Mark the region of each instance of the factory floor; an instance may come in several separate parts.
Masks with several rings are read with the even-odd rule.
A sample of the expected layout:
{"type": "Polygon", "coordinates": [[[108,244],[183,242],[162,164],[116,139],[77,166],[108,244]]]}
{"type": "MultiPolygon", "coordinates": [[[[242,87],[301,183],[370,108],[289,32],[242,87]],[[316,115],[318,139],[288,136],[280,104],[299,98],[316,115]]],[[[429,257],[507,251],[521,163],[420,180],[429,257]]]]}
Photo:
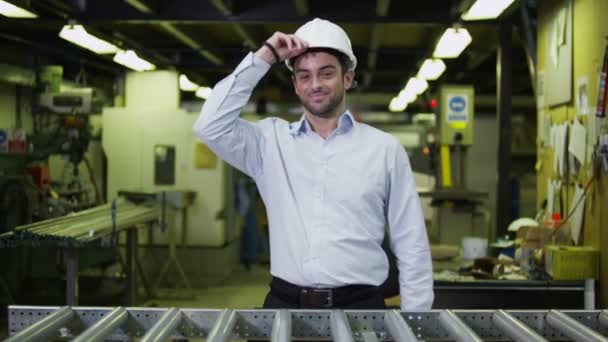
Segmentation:
{"type": "Polygon", "coordinates": [[[155,299],[147,301],[143,306],[169,307],[194,308],[209,308],[247,309],[260,308],[269,289],[268,285],[271,278],[268,265],[254,265],[248,270],[240,264],[230,275],[227,279],[215,286],[210,286],[206,288],[194,290],[195,299],[155,299]]]}

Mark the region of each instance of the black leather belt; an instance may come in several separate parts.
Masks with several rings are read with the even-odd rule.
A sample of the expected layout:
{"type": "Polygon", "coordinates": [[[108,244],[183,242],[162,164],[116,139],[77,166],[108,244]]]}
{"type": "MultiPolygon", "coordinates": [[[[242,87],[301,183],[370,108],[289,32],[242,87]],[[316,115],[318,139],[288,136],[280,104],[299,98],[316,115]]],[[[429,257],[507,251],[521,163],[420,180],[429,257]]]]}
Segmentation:
{"type": "Polygon", "coordinates": [[[351,285],[334,288],[318,288],[304,287],[293,284],[279,278],[273,277],[270,284],[271,289],[271,293],[284,301],[300,306],[302,308],[330,308],[342,305],[347,305],[378,294],[380,290],[379,287],[370,285],[351,285]]]}

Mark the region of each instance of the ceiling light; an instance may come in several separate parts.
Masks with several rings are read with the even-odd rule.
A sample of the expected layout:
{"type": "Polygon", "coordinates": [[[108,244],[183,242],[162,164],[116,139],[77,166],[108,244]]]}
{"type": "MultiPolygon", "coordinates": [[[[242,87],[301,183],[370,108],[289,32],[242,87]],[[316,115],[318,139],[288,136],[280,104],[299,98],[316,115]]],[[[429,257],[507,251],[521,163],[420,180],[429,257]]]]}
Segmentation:
{"type": "Polygon", "coordinates": [[[416,77],[411,77],[408,81],[405,88],[406,91],[419,95],[423,93],[428,87],[428,83],[425,79],[416,77]]]}
{"type": "Polygon", "coordinates": [[[415,101],[417,97],[416,93],[408,89],[404,89],[399,93],[398,97],[406,101],[406,103],[411,103],[415,101]]]}
{"type": "Polygon", "coordinates": [[[180,90],[184,91],[193,92],[197,90],[200,86],[194,82],[190,81],[186,75],[182,74],[179,78],[179,84],[180,90]]]}
{"type": "Polygon", "coordinates": [[[115,62],[137,71],[147,71],[152,70],[156,68],[156,66],[145,60],[141,58],[132,50],[122,51],[117,52],[113,59],[115,62]]]}
{"type": "Polygon", "coordinates": [[[468,21],[473,20],[477,20],[494,19],[500,16],[504,10],[512,4],[514,0],[477,0],[469,9],[469,10],[462,15],[461,19],[468,21]]]}
{"type": "Polygon", "coordinates": [[[88,33],[82,25],[65,25],[62,29],[59,34],[60,37],[75,44],[99,54],[108,54],[115,53],[119,51],[118,47],[104,40],[98,38],[88,33]]]}
{"type": "Polygon", "coordinates": [[[404,99],[400,97],[393,97],[389,105],[389,110],[392,112],[400,112],[404,111],[407,107],[408,102],[404,99]]]}
{"type": "Polygon", "coordinates": [[[196,91],[195,96],[206,100],[210,95],[212,91],[212,88],[208,87],[201,87],[197,90],[196,91]]]}
{"type": "Polygon", "coordinates": [[[446,70],[446,66],[444,62],[440,59],[426,59],[423,63],[418,73],[417,77],[422,79],[429,80],[437,80],[442,74],[446,70]]]}
{"type": "Polygon", "coordinates": [[[433,58],[457,58],[462,52],[470,43],[472,39],[468,31],[464,28],[448,28],[444,33],[437,44],[433,54],[433,58]]]}
{"type": "Polygon", "coordinates": [[[7,17],[16,18],[38,18],[37,14],[33,13],[22,8],[14,5],[6,1],[0,0],[0,14],[7,17]]]}

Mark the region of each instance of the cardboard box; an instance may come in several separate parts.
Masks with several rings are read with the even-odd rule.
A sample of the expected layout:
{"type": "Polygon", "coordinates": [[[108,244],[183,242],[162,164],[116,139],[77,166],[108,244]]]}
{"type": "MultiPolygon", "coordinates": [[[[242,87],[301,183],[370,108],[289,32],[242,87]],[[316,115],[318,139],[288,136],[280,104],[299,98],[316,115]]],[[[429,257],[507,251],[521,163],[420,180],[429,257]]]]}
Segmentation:
{"type": "Polygon", "coordinates": [[[551,245],[547,247],[545,259],[545,269],[548,274],[552,276],[554,280],[582,280],[592,278],[597,279],[599,275],[599,250],[592,247],[584,246],[567,246],[551,245]]]}

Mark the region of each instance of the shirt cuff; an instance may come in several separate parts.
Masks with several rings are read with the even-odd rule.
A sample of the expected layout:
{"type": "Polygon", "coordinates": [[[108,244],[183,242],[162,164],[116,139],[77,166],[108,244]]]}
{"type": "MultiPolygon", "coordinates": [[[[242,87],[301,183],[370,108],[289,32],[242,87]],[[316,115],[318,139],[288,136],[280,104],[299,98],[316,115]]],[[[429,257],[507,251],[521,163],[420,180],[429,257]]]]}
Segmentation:
{"type": "Polygon", "coordinates": [[[266,62],[262,59],[255,56],[253,52],[250,52],[241,62],[236,68],[233,74],[240,79],[247,82],[252,85],[256,85],[259,81],[268,71],[270,69],[271,65],[266,62]]]}

